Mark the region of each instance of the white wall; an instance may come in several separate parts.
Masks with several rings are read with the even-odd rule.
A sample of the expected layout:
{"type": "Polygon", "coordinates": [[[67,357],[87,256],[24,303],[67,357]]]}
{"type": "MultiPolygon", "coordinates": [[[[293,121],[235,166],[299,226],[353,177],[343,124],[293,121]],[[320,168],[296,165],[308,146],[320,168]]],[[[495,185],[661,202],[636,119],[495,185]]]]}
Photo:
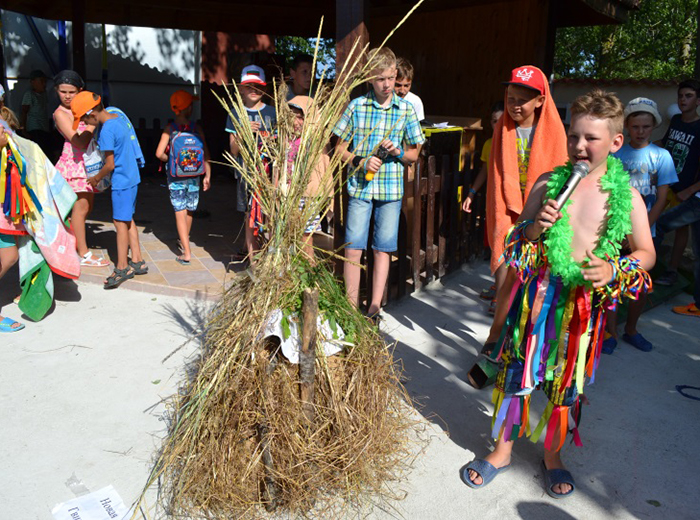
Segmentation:
{"type": "Polygon", "coordinates": [[[670,121],[669,108],[676,105],[677,97],[677,85],[657,85],[640,82],[629,84],[620,83],[620,84],[609,83],[598,85],[591,82],[572,83],[555,81],[552,87],[552,96],[558,106],[570,105],[576,97],[585,94],[595,88],[600,88],[604,90],[616,93],[621,100],[625,104],[637,97],[646,97],[656,102],[663,120],[662,124],[652,132],[652,140],[662,139],[670,121]]]}
{"type": "MultiPolygon", "coordinates": [[[[199,94],[201,64],[201,32],[191,31],[106,25],[107,65],[111,103],[125,111],[137,125],[139,118],[145,118],[148,127],[152,126],[153,119],[158,118],[163,122],[174,116],[169,107],[169,98],[173,91],[181,88],[199,94]]],[[[48,76],[53,76],[50,65],[41,52],[24,15],[3,10],[0,14],[3,30],[5,67],[8,91],[5,102],[13,109],[18,111],[22,95],[29,88],[28,77],[31,70],[42,69],[48,76]]],[[[102,32],[100,24],[86,24],[86,48],[87,88],[102,94],[102,32]]],[[[59,69],[58,25],[56,21],[33,18],[57,69],[59,69]]],[[[67,25],[68,55],[68,68],[71,68],[72,53],[70,21],[67,25]]],[[[54,111],[58,101],[49,82],[50,110],[54,111]]],[[[197,103],[194,115],[197,119],[201,113],[197,103]]]]}

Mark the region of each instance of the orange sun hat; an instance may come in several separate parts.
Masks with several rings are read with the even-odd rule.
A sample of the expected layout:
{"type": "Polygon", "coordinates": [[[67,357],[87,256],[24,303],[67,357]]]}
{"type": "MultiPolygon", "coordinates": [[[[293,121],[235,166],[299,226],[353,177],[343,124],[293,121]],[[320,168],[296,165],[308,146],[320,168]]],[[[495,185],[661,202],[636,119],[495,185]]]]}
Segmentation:
{"type": "Polygon", "coordinates": [[[178,114],[187,108],[192,105],[193,101],[199,100],[199,96],[194,96],[188,92],[184,90],[177,90],[171,95],[170,100],[170,104],[171,108],[175,114],[178,114]]]}
{"type": "Polygon", "coordinates": [[[81,117],[82,117],[91,113],[93,109],[101,103],[101,97],[89,91],[81,91],[75,96],[71,102],[71,109],[74,119],[73,126],[73,130],[77,130],[80,123],[81,117]]]}

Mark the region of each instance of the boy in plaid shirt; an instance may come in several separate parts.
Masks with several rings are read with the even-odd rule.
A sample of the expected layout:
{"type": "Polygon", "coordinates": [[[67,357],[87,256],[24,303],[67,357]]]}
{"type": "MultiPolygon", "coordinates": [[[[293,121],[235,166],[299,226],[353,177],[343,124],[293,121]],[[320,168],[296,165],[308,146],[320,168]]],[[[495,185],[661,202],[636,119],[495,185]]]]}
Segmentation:
{"type": "Polygon", "coordinates": [[[372,293],[367,315],[377,320],[390,267],[390,253],[397,249],[399,219],[404,188],[403,183],[404,166],[414,163],[418,157],[418,146],[425,141],[417,116],[412,105],[394,93],[396,74],[396,56],[387,48],[370,50],[370,62],[373,66],[370,92],[351,101],[334,130],[340,140],[337,146],[344,162],[352,165],[347,184],[349,198],[345,240],[346,244],[344,274],[348,298],[359,307],[360,262],[363,250],[367,247],[370,219],[374,212],[374,230],[372,244],[375,258],[372,293]]]}

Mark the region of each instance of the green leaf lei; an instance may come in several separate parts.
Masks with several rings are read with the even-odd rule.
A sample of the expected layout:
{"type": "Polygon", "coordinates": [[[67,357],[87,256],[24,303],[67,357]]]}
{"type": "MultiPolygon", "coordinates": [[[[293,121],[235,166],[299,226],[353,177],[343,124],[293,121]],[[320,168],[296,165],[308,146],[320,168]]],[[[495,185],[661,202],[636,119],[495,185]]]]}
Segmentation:
{"type": "MultiPolygon", "coordinates": [[[[605,230],[599,238],[597,247],[593,251],[596,256],[604,259],[618,256],[621,248],[621,243],[631,231],[632,194],[629,182],[629,175],[624,171],[622,163],[619,159],[609,156],[607,160],[607,170],[600,180],[601,189],[608,192],[608,206],[605,230]]],[[[572,203],[569,199],[561,210],[562,216],[549,230],[544,239],[546,254],[551,272],[561,277],[565,285],[592,285],[584,280],[581,272],[582,264],[574,260],[572,254],[573,233],[567,208],[572,203]]],[[[547,183],[547,197],[551,199],[555,198],[571,173],[572,166],[569,161],[566,165],[555,168],[547,183]]]]}

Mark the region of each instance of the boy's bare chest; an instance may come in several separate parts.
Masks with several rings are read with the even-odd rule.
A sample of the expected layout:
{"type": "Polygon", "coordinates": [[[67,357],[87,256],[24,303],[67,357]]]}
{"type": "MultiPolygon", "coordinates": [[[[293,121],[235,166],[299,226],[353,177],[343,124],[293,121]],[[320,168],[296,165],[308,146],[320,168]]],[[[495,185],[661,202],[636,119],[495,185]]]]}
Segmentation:
{"type": "Polygon", "coordinates": [[[600,190],[599,181],[591,179],[595,182],[582,181],[577,188],[571,198],[571,203],[568,208],[570,223],[574,232],[574,256],[577,257],[576,250],[581,254],[585,252],[586,248],[594,248],[600,235],[604,232],[608,206],[607,202],[608,194],[600,190]]]}

